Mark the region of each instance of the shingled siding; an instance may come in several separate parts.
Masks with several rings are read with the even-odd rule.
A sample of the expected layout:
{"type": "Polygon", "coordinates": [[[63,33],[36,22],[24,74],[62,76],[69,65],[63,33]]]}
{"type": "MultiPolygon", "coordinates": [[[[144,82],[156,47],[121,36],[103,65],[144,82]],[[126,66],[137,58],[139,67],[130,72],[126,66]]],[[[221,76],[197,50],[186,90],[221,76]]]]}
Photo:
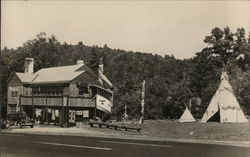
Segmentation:
{"type": "MultiPolygon", "coordinates": [[[[62,98],[60,97],[56,97],[52,98],[48,97],[47,98],[45,97],[34,97],[33,100],[33,105],[36,106],[46,106],[46,100],[47,102],[47,106],[62,106],[62,98]]],[[[32,97],[21,97],[21,105],[32,105],[32,97]]]]}
{"type": "Polygon", "coordinates": [[[69,107],[95,107],[95,103],[92,103],[92,99],[78,98],[71,98],[70,96],[69,101],[69,105],[68,103],[69,107]]]}
{"type": "MultiPolygon", "coordinates": [[[[78,96],[79,92],[79,90],[77,86],[77,83],[81,82],[82,83],[91,84],[96,82],[96,78],[94,78],[94,77],[89,74],[91,73],[86,72],[82,74],[70,82],[69,89],[69,96],[73,96],[74,97],[78,96]]],[[[91,90],[89,90],[89,97],[90,97],[94,96],[91,94],[91,90]]]]}
{"type": "Polygon", "coordinates": [[[8,104],[17,104],[17,103],[19,100],[19,95],[23,94],[23,87],[22,83],[18,77],[16,76],[18,75],[13,75],[13,77],[12,78],[8,84],[8,104]]]}

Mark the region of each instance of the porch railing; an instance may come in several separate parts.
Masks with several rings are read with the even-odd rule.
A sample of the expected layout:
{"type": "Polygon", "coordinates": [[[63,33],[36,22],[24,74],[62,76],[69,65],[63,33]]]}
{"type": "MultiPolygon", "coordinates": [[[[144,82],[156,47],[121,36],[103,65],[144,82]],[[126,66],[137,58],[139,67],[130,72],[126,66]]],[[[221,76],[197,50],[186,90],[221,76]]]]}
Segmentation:
{"type": "Polygon", "coordinates": [[[32,105],[32,101],[34,106],[66,106],[68,102],[68,106],[71,107],[95,107],[95,104],[91,101],[93,100],[89,98],[79,97],[70,97],[56,96],[52,97],[40,96],[21,96],[21,105],[32,105]]]}

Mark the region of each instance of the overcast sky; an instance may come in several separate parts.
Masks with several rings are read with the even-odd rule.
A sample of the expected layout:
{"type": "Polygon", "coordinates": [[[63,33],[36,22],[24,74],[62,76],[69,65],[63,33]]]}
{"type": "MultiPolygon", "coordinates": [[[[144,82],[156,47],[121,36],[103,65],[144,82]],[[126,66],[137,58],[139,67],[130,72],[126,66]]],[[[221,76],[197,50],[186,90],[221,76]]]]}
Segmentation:
{"type": "Polygon", "coordinates": [[[173,54],[177,58],[186,58],[193,57],[196,53],[206,46],[203,42],[204,37],[210,34],[212,28],[216,26],[223,28],[229,26],[233,32],[237,28],[242,27],[249,31],[250,27],[250,1],[222,1],[218,2],[214,1],[153,1],[97,1],[93,2],[85,1],[55,1],[51,2],[47,1],[20,1],[2,2],[2,23],[1,36],[2,40],[1,47],[15,48],[22,45],[25,41],[35,38],[36,34],[42,32],[46,32],[47,36],[54,34],[61,43],[66,42],[70,44],[76,44],[80,41],[89,46],[96,45],[102,46],[106,44],[111,48],[116,48],[137,51],[154,53],[162,55],[168,54],[169,55],[173,54]]]}

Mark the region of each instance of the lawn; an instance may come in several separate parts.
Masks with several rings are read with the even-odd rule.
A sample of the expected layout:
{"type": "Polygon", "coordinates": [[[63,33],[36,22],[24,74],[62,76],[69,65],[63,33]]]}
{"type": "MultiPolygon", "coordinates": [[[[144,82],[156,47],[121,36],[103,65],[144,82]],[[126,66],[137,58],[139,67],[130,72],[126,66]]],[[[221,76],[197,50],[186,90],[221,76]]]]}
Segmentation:
{"type": "Polygon", "coordinates": [[[215,122],[203,123],[181,123],[177,121],[157,120],[154,121],[150,120],[144,122],[143,127],[142,134],[144,135],[156,137],[173,138],[181,138],[196,139],[217,140],[223,140],[244,141],[248,141],[250,140],[249,133],[250,135],[250,130],[249,126],[250,122],[246,123],[219,123],[215,122]]]}

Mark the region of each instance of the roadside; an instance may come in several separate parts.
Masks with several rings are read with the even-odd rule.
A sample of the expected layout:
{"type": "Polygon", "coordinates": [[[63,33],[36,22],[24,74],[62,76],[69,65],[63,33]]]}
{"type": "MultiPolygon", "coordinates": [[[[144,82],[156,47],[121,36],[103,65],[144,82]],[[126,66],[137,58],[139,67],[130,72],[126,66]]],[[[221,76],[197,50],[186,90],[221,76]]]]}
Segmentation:
{"type": "Polygon", "coordinates": [[[79,136],[87,136],[112,138],[127,139],[147,140],[160,141],[169,141],[182,142],[195,143],[212,144],[216,144],[238,146],[250,147],[249,138],[249,123],[235,124],[208,123],[207,124],[193,123],[181,123],[174,121],[146,121],[141,132],[132,131],[116,130],[105,128],[90,127],[86,125],[82,125],[79,129],[78,127],[63,128],[52,126],[40,125],[33,128],[24,127],[23,129],[18,128],[6,130],[1,132],[8,133],[35,134],[50,135],[56,135],[79,136]]]}

